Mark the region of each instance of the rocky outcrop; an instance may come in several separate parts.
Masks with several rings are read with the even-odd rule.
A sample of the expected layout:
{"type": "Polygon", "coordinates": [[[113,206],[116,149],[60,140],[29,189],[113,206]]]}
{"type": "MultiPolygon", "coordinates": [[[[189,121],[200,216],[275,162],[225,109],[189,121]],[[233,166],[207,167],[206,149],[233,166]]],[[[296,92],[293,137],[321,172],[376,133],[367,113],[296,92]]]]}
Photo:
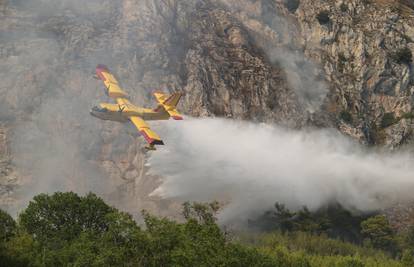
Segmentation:
{"type": "Polygon", "coordinates": [[[301,1],[299,7],[292,16],[296,16],[301,33],[299,40],[306,54],[323,64],[327,79],[332,87],[327,111],[338,114],[338,126],[342,129],[349,128],[344,132],[356,137],[365,143],[395,146],[405,143],[412,136],[412,125],[413,95],[414,85],[411,54],[414,50],[414,21],[401,13],[398,5],[389,0],[386,6],[381,3],[374,3],[368,4],[363,1],[301,1]],[[395,119],[387,122],[387,114],[391,114],[395,119]]]}
{"type": "MultiPolygon", "coordinates": [[[[282,1],[240,1],[224,0],[227,9],[233,10],[233,14],[246,28],[255,39],[255,45],[263,48],[264,53],[271,56],[284,67],[285,73],[300,73],[302,77],[314,75],[313,82],[306,84],[306,90],[321,86],[316,83],[318,76],[323,76],[329,90],[328,96],[325,100],[320,117],[329,116],[322,124],[326,126],[332,123],[343,132],[367,144],[385,145],[393,147],[406,143],[412,137],[412,103],[413,85],[412,54],[414,50],[413,35],[413,9],[403,1],[374,1],[370,3],[363,1],[282,1]],[[306,58],[312,62],[315,70],[319,67],[324,71],[314,74],[304,71],[306,65],[301,58],[306,58]],[[297,67],[285,63],[284,56],[291,62],[302,61],[297,67]],[[391,113],[394,119],[388,119],[391,113]]],[[[287,79],[300,96],[301,84],[287,79]]]]}
{"type": "Polygon", "coordinates": [[[191,46],[187,53],[184,61],[186,72],[186,84],[184,88],[186,95],[185,108],[188,113],[198,116],[203,115],[210,115],[231,117],[237,119],[245,119],[259,121],[276,122],[296,127],[302,126],[305,116],[305,112],[293,90],[288,84],[285,74],[281,67],[272,64],[255,44],[245,27],[227,11],[209,6],[203,6],[192,18],[192,28],[189,33],[191,46]]]}
{"type": "Polygon", "coordinates": [[[9,152],[9,146],[7,143],[8,138],[7,134],[7,129],[2,125],[0,125],[0,191],[1,201],[3,206],[8,206],[13,205],[13,203],[16,200],[12,197],[17,188],[19,180],[18,179],[18,175],[13,171],[13,167],[10,161],[11,160],[11,156],[9,152]]]}

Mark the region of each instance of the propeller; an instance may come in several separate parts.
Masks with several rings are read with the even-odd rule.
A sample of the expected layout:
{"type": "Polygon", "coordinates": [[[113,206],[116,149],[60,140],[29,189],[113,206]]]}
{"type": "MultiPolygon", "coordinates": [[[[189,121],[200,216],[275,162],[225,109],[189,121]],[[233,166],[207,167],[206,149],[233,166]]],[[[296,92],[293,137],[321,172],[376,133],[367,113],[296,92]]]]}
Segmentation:
{"type": "Polygon", "coordinates": [[[112,86],[108,85],[107,90],[105,90],[105,95],[108,96],[109,96],[110,88],[112,86]]]}

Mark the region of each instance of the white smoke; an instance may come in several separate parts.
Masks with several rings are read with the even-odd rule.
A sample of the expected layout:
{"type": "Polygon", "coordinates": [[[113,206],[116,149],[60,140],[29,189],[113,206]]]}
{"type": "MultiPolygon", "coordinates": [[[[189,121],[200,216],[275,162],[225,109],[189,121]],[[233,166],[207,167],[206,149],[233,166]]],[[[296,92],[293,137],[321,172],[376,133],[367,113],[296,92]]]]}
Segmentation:
{"type": "Polygon", "coordinates": [[[274,125],[258,124],[221,119],[188,119],[182,123],[167,123],[165,129],[160,132],[167,142],[165,147],[153,153],[149,161],[153,173],[165,176],[164,182],[153,194],[159,195],[165,198],[174,198],[178,200],[207,201],[213,200],[230,201],[221,215],[223,220],[246,217],[255,212],[261,212],[271,207],[276,202],[283,203],[293,210],[305,205],[311,209],[315,209],[332,201],[336,201],[348,208],[352,208],[367,211],[379,209],[398,201],[413,199],[414,181],[414,172],[413,157],[408,153],[390,153],[370,151],[333,130],[308,130],[298,131],[290,130],[274,125]]]}
{"type": "Polygon", "coordinates": [[[283,14],[284,4],[289,1],[261,1],[239,0],[216,0],[225,6],[240,23],[244,25],[254,41],[256,46],[260,47],[273,65],[281,66],[285,72],[288,84],[294,91],[304,109],[312,113],[318,111],[323,103],[328,92],[328,85],[322,77],[324,77],[323,68],[316,62],[306,57],[304,53],[304,49],[303,44],[296,39],[300,34],[301,30],[298,26],[287,19],[288,15],[283,14]],[[257,25],[263,25],[259,28],[257,25]]]}

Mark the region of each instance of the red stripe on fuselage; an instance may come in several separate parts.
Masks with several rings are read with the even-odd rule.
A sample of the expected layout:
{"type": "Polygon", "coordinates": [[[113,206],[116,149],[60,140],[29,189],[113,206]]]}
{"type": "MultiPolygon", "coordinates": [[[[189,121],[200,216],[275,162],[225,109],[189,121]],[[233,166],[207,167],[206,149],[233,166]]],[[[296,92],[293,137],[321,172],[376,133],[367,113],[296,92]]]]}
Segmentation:
{"type": "Polygon", "coordinates": [[[171,117],[175,120],[183,120],[183,117],[179,116],[173,116],[171,117]]]}

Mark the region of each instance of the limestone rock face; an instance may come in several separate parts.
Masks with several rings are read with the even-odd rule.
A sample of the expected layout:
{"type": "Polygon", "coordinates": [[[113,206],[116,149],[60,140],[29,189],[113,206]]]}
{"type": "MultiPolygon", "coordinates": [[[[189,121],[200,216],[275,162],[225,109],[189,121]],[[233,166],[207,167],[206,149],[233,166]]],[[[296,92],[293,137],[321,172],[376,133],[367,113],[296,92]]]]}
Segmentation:
{"type": "MultiPolygon", "coordinates": [[[[397,146],[406,142],[412,135],[412,119],[414,79],[411,54],[414,50],[413,35],[414,24],[413,11],[405,13],[401,10],[410,11],[409,7],[399,5],[397,1],[375,1],[371,4],[367,4],[362,1],[301,1],[299,7],[293,15],[296,19],[301,32],[299,40],[306,54],[322,64],[331,87],[329,109],[326,111],[338,114],[342,112],[350,113],[353,122],[348,122],[349,126],[356,137],[364,143],[397,146]],[[385,128],[382,122],[386,113],[393,114],[396,120],[385,128]],[[321,14],[326,14],[327,22],[322,22],[318,19],[321,14]]],[[[339,116],[339,126],[343,123],[339,116]]]]}
{"type": "Polygon", "coordinates": [[[147,155],[141,151],[143,143],[133,127],[97,120],[88,115],[89,109],[97,102],[106,101],[101,83],[92,79],[92,73],[98,62],[109,65],[133,101],[140,105],[149,106],[153,90],[184,91],[186,95],[179,108],[191,116],[216,116],[281,124],[291,127],[334,127],[364,143],[397,147],[410,141],[413,126],[414,82],[411,55],[414,51],[414,21],[409,1],[375,1],[371,4],[360,0],[339,1],[305,0],[221,0],[199,1],[153,0],[91,1],[69,0],[60,1],[44,0],[14,1],[0,1],[0,162],[0,207],[14,209],[13,202],[24,195],[28,199],[38,192],[52,192],[56,190],[95,191],[114,204],[136,213],[145,208],[168,215],[175,214],[177,203],[159,200],[148,195],[160,184],[160,178],[148,174],[147,155]]]}
{"type": "Polygon", "coordinates": [[[305,111],[300,105],[298,98],[288,83],[284,72],[281,67],[272,64],[254,43],[244,25],[231,16],[229,11],[206,6],[194,15],[192,28],[189,33],[191,46],[188,51],[184,63],[187,71],[184,89],[186,93],[184,107],[187,112],[196,116],[205,115],[225,116],[237,119],[245,119],[259,121],[277,122],[283,124],[287,124],[293,127],[298,127],[302,125],[305,117],[305,111]]]}
{"type": "Polygon", "coordinates": [[[412,6],[405,1],[375,1],[369,4],[363,1],[323,1],[315,0],[287,1],[282,0],[268,1],[243,1],[223,0],[227,8],[232,10],[234,15],[246,28],[255,41],[255,45],[262,48],[263,53],[281,64],[287,76],[289,85],[293,87],[300,98],[304,83],[308,95],[314,87],[320,87],[317,77],[321,76],[329,90],[328,96],[324,101],[320,117],[328,116],[329,120],[324,119],[323,125],[334,124],[340,130],[366,144],[386,145],[392,148],[406,143],[412,136],[412,111],[414,82],[412,66],[414,16],[412,6]],[[314,73],[306,70],[306,61],[294,66],[302,57],[312,62],[312,67],[322,71],[314,73]],[[292,73],[302,76],[311,76],[311,83],[292,79],[292,73]],[[396,119],[384,127],[383,120],[388,112],[396,119]]]}

